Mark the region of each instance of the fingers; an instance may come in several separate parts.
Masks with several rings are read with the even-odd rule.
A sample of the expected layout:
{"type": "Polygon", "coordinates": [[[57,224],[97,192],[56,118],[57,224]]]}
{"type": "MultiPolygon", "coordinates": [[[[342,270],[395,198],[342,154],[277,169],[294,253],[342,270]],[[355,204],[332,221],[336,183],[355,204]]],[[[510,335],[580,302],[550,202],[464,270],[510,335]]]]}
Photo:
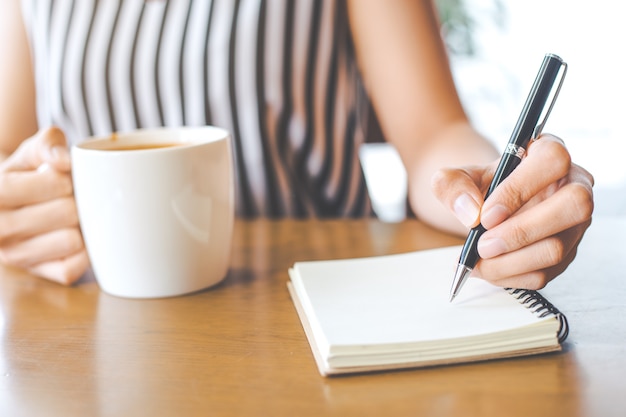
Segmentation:
{"type": "Polygon", "coordinates": [[[67,142],[65,136],[61,130],[55,127],[40,130],[37,134],[23,142],[23,144],[4,162],[2,170],[7,171],[20,171],[37,170],[41,165],[47,164],[59,171],[65,172],[69,171],[71,167],[69,150],[67,148],[67,142]]]}
{"type": "Polygon", "coordinates": [[[84,246],[81,233],[78,228],[65,228],[61,229],[56,229],[44,234],[37,235],[29,239],[22,240],[12,244],[3,245],[0,249],[0,261],[6,264],[16,266],[22,268],[28,268],[41,263],[64,258],[83,250],[84,246]]]}
{"type": "Polygon", "coordinates": [[[489,168],[485,169],[441,169],[434,174],[431,180],[431,187],[436,197],[447,207],[453,212],[462,224],[469,228],[476,226],[479,222],[480,207],[483,205],[483,186],[488,183],[493,175],[493,165],[489,168]]]}
{"type": "Polygon", "coordinates": [[[480,222],[486,229],[490,229],[499,224],[516,212],[535,196],[545,190],[549,185],[554,184],[567,175],[571,166],[571,157],[559,138],[549,135],[543,135],[541,139],[532,143],[528,150],[527,155],[519,165],[491,194],[482,207],[480,222]]]}
{"type": "Polygon", "coordinates": [[[553,194],[542,196],[544,199],[528,208],[523,210],[494,227],[484,233],[478,243],[478,252],[482,258],[492,258],[507,252],[514,251],[553,235],[588,222],[591,218],[594,206],[593,202],[592,179],[591,175],[584,175],[585,171],[581,167],[573,166],[571,173],[560,181],[560,187],[553,194]]]}
{"type": "Polygon", "coordinates": [[[41,234],[49,232],[54,229],[74,227],[78,227],[78,216],[76,206],[72,197],[65,197],[48,201],[38,204],[26,206],[16,210],[6,211],[0,211],[0,245],[5,245],[41,234]]]}
{"type": "MultiPolygon", "coordinates": [[[[546,191],[549,186],[557,185],[561,179],[568,175],[572,166],[570,155],[560,139],[551,135],[545,135],[529,147],[527,156],[522,162],[491,194],[483,205],[483,198],[494,174],[496,163],[486,167],[468,167],[464,169],[448,169],[440,170],[433,176],[431,186],[436,197],[447,207],[452,210],[460,221],[467,227],[474,227],[480,222],[487,229],[493,228],[518,211],[533,198],[546,191]]],[[[586,182],[592,185],[592,180],[586,182]]]]}
{"type": "Polygon", "coordinates": [[[585,231],[590,224],[590,220],[565,231],[534,243],[521,249],[488,259],[481,259],[472,274],[491,282],[495,285],[506,287],[532,289],[536,290],[542,288],[549,282],[564,271],[576,255],[576,249],[585,231]]]}
{"type": "Polygon", "coordinates": [[[570,183],[560,189],[548,199],[500,224],[484,233],[478,243],[478,251],[482,258],[491,258],[507,252],[513,251],[584,222],[591,218],[593,207],[593,201],[591,195],[586,188],[579,183],[570,183]]]}
{"type": "Polygon", "coordinates": [[[62,197],[71,196],[73,192],[73,188],[71,176],[68,172],[60,172],[54,169],[46,168],[36,171],[5,172],[0,175],[0,210],[4,209],[17,208],[27,205],[34,204],[62,197]]]}
{"type": "Polygon", "coordinates": [[[90,264],[88,256],[85,250],[81,250],[81,251],[62,259],[42,263],[28,269],[29,272],[33,274],[65,285],[69,285],[77,281],[85,272],[88,268],[90,264]]]}
{"type": "Polygon", "coordinates": [[[70,157],[64,133],[56,127],[42,130],[22,143],[18,149],[0,165],[0,262],[9,265],[19,267],[42,277],[65,284],[69,284],[79,279],[88,267],[89,263],[78,224],[78,219],[73,194],[70,157]]]}

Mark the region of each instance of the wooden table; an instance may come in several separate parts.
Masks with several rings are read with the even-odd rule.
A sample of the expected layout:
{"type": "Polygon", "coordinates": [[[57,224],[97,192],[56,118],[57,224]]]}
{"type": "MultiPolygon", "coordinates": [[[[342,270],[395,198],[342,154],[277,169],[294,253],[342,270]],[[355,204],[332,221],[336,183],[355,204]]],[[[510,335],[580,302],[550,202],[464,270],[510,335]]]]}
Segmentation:
{"type": "Polygon", "coordinates": [[[294,261],[387,254],[461,243],[414,221],[393,225],[371,221],[258,221],[237,223],[231,272],[222,284],[212,289],[184,297],[153,300],[121,299],[102,293],[92,280],[68,289],[9,269],[0,270],[0,416],[367,416],[427,415],[434,416],[626,416],[626,249],[618,244],[626,234],[626,220],[599,219],[588,232],[574,265],[542,292],[569,317],[571,332],[563,353],[494,362],[344,377],[324,378],[319,375],[287,290],[287,269],[294,261]]]}

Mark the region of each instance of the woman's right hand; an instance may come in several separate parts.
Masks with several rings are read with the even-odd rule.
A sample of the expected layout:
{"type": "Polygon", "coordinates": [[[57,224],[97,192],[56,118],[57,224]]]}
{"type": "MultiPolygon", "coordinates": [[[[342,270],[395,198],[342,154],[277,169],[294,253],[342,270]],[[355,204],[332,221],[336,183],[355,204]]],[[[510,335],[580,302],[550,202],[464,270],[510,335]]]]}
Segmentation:
{"type": "Polygon", "coordinates": [[[53,127],[40,131],[32,137],[24,141],[14,153],[0,164],[0,260],[3,264],[20,268],[38,276],[67,285],[71,284],[80,278],[90,265],[79,226],[78,217],[73,192],[70,157],[65,137],[62,131],[53,127]]]}

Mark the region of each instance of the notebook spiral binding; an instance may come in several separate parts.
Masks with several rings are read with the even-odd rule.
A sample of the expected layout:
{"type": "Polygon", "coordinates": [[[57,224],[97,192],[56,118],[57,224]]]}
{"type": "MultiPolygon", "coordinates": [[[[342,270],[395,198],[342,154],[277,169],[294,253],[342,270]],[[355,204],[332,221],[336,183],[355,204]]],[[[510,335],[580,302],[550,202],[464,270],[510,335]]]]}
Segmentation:
{"type": "Polygon", "coordinates": [[[553,315],[556,316],[560,324],[559,330],[557,335],[559,343],[562,343],[567,337],[569,333],[569,326],[566,317],[551,303],[547,300],[538,292],[533,290],[506,288],[509,293],[518,299],[520,303],[524,305],[540,317],[545,317],[549,315],[553,315]]]}

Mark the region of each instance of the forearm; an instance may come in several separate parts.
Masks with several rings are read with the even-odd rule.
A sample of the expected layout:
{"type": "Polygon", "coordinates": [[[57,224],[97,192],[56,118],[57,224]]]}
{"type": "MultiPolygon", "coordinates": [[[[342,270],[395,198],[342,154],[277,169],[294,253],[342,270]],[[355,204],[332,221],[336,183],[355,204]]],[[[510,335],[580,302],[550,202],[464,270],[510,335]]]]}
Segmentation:
{"type": "Polygon", "coordinates": [[[35,89],[30,52],[26,34],[22,20],[19,0],[5,0],[0,3],[0,140],[0,160],[4,160],[3,155],[11,154],[19,145],[22,141],[36,133],[37,127],[35,104],[35,89]]]}
{"type": "Polygon", "coordinates": [[[433,5],[430,1],[400,0],[382,2],[378,0],[351,0],[349,4],[350,21],[359,63],[369,94],[387,140],[397,148],[409,175],[409,193],[411,206],[417,216],[441,229],[462,233],[462,228],[434,197],[430,187],[430,180],[434,172],[443,167],[487,163],[496,158],[497,154],[490,144],[471,128],[458,96],[450,69],[445,48],[440,35],[438,19],[433,5]]]}
{"type": "Polygon", "coordinates": [[[397,147],[405,162],[409,162],[408,154],[417,157],[422,154],[421,150],[442,126],[458,121],[466,121],[466,116],[459,100],[449,67],[446,52],[439,33],[439,24],[431,2],[426,0],[394,0],[382,2],[378,0],[351,0],[349,4],[350,23],[361,73],[387,139],[397,147]]]}

